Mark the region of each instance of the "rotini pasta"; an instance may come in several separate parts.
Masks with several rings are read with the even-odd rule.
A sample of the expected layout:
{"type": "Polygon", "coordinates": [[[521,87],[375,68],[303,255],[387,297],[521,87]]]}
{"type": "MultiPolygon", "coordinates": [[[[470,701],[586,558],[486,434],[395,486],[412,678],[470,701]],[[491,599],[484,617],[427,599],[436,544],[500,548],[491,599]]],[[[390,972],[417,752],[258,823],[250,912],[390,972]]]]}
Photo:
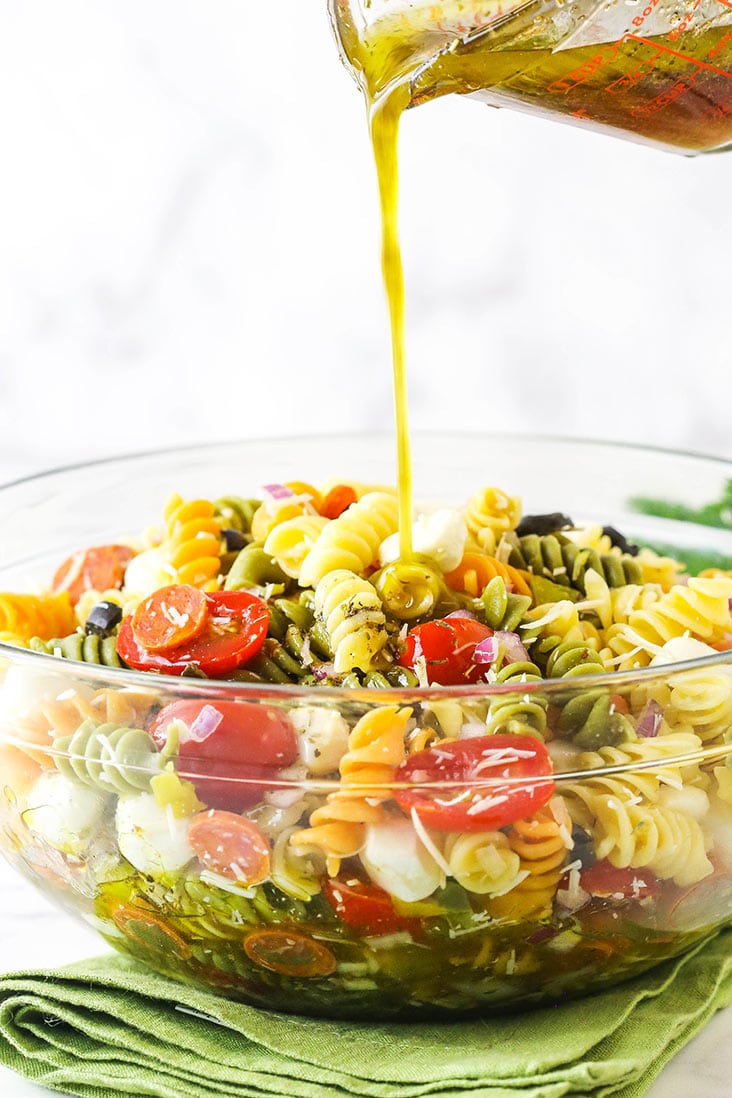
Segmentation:
{"type": "Polygon", "coordinates": [[[125,666],[117,652],[115,636],[101,638],[97,635],[74,632],[65,637],[43,641],[37,637],[30,639],[29,646],[32,650],[71,660],[117,668],[125,666]]]}
{"type": "Polygon", "coordinates": [[[371,584],[355,574],[344,569],[332,571],[319,582],[315,590],[314,607],[328,635],[333,656],[335,674],[345,673],[355,668],[367,671],[371,669],[377,656],[384,648],[387,641],[386,620],[379,597],[371,584]]]}
{"type": "Polygon", "coordinates": [[[445,575],[445,581],[453,589],[466,592],[476,598],[482,595],[491,580],[499,577],[517,594],[531,597],[531,589],[525,578],[518,569],[486,554],[469,551],[464,554],[458,567],[445,575]]]}
{"type": "Polygon", "coordinates": [[[148,789],[151,781],[160,770],[167,757],[160,754],[150,736],[143,730],[109,724],[96,724],[88,719],[70,736],[57,737],[53,742],[54,761],[59,771],[67,777],[102,791],[124,795],[148,789]]]}
{"type": "Polygon", "coordinates": [[[38,636],[41,640],[48,640],[55,636],[70,632],[76,627],[76,620],[69,593],[65,591],[58,594],[51,593],[39,595],[4,593],[0,595],[0,640],[5,634],[8,640],[17,638],[26,641],[38,636]]]}
{"type": "Polygon", "coordinates": [[[451,874],[465,890],[481,895],[499,896],[511,890],[528,874],[526,870],[522,870],[520,856],[511,846],[508,838],[502,831],[484,833],[456,835],[449,836],[444,852],[451,874]]]}
{"type": "Polygon", "coordinates": [[[412,710],[386,706],[366,714],[356,725],[349,736],[348,750],[341,760],[341,790],[329,796],[326,803],[310,816],[310,827],[294,832],[289,838],[294,847],[315,847],[326,855],[329,874],[337,873],[341,858],[357,854],[364,842],[366,826],[383,821],[382,801],[389,799],[388,785],[396,769],[406,756],[404,737],[406,726],[412,714],[412,710]]]}
{"type": "Polygon", "coordinates": [[[478,546],[487,554],[493,554],[500,537],[508,531],[515,529],[521,518],[521,502],[517,497],[513,497],[495,487],[490,486],[482,489],[469,500],[464,513],[469,533],[478,546]]]}
{"type": "Polygon", "coordinates": [[[217,578],[220,571],[221,543],[221,522],[216,517],[215,505],[209,501],[203,500],[186,501],[174,493],[168,500],[164,508],[165,538],[161,548],[163,555],[174,569],[177,583],[188,584],[208,590],[215,590],[219,586],[217,578]]]}
{"type": "Polygon", "coordinates": [[[579,546],[568,538],[558,534],[542,535],[529,534],[516,540],[509,559],[512,565],[540,576],[546,576],[555,583],[572,587],[584,593],[584,576],[589,568],[603,576],[610,587],[618,587],[642,581],[642,572],[634,557],[616,549],[600,554],[593,549],[579,546]]]}
{"type": "Polygon", "coordinates": [[[507,834],[510,848],[519,858],[519,879],[515,887],[501,897],[496,897],[491,901],[489,909],[494,916],[521,918],[544,918],[549,915],[571,844],[571,831],[566,810],[558,797],[534,816],[515,822],[507,834]]]}
{"type": "Polygon", "coordinates": [[[539,695],[519,687],[527,683],[541,681],[541,673],[536,665],[527,661],[517,661],[506,665],[495,676],[495,683],[503,686],[512,685],[520,688],[516,692],[497,694],[489,700],[486,721],[487,730],[492,733],[502,732],[523,734],[527,733],[540,735],[544,732],[547,722],[547,702],[539,695]]]}
{"type": "Polygon", "coordinates": [[[264,544],[264,552],[271,556],[287,576],[298,579],[303,564],[329,520],[319,515],[303,514],[279,523],[270,531],[264,544]]]}
{"type": "Polygon", "coordinates": [[[377,558],[380,544],[397,530],[398,508],[396,497],[387,493],[373,492],[365,495],[339,517],[328,522],[302,564],[300,581],[303,586],[314,586],[329,573],[336,570],[345,569],[360,573],[372,565],[377,558]]]}
{"type": "Polygon", "coordinates": [[[668,641],[686,634],[709,643],[721,639],[726,632],[732,630],[729,601],[732,596],[732,580],[725,577],[702,579],[691,577],[686,585],[676,585],[647,609],[631,611],[626,622],[613,625],[607,630],[605,638],[607,647],[620,658],[617,662],[621,669],[647,665],[668,641]]]}

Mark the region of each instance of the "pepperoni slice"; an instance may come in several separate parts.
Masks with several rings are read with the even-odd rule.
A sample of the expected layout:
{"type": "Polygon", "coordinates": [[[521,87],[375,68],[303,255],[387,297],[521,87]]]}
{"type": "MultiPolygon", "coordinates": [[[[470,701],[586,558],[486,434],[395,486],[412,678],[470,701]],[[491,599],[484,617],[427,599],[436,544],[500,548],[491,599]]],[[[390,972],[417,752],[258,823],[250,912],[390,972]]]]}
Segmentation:
{"type": "Polygon", "coordinates": [[[244,949],[250,959],[259,966],[284,975],[296,977],[317,977],[330,975],[336,969],[336,959],[329,949],[320,943],[298,932],[287,930],[262,930],[249,935],[244,942],[244,949]]]}
{"type": "Polygon", "coordinates": [[[190,826],[188,838],[191,846],[206,869],[247,886],[258,884],[270,875],[270,846],[265,836],[252,821],[227,811],[211,809],[195,817],[190,826]]]}
{"type": "Polygon", "coordinates": [[[56,592],[68,591],[73,603],[77,603],[86,590],[102,591],[122,588],[126,566],[135,554],[133,550],[124,545],[113,544],[89,548],[76,552],[64,561],[55,574],[52,583],[52,589],[56,592]]]}
{"type": "Polygon", "coordinates": [[[132,627],[136,640],[147,650],[153,652],[165,651],[183,644],[197,637],[204,630],[209,612],[206,597],[199,589],[190,585],[173,585],[157,590],[137,607],[132,619],[132,627]]]}

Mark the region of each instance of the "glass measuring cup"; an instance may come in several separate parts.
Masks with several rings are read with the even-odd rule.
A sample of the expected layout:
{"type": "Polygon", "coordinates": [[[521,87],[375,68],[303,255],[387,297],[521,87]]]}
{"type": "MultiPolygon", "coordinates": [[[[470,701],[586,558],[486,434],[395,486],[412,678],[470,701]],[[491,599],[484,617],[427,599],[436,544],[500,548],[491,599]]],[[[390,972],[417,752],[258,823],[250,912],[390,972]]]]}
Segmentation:
{"type": "Polygon", "coordinates": [[[450,93],[477,95],[492,106],[525,110],[689,154],[721,150],[732,143],[732,0],[573,0],[364,0],[328,0],[333,25],[346,63],[373,103],[397,92],[410,106],[450,93]]]}

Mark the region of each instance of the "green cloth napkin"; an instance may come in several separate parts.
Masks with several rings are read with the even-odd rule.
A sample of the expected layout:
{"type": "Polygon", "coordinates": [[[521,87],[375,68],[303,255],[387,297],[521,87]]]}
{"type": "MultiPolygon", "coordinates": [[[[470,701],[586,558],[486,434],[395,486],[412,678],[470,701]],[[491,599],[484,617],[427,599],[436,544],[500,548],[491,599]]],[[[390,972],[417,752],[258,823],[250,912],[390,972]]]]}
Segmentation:
{"type": "Polygon", "coordinates": [[[341,1098],[345,1095],[402,1098],[436,1095],[440,1098],[559,1098],[564,1095],[637,1097],[643,1094],[666,1062],[704,1025],[714,1011],[732,1002],[732,929],[714,937],[690,953],[620,987],[586,999],[519,1015],[435,1024],[335,1023],[270,1013],[223,1000],[154,974],[119,956],[105,956],[50,973],[32,972],[0,977],[0,1062],[40,1084],[90,1098],[142,1095],[176,1098],[341,1098]]]}

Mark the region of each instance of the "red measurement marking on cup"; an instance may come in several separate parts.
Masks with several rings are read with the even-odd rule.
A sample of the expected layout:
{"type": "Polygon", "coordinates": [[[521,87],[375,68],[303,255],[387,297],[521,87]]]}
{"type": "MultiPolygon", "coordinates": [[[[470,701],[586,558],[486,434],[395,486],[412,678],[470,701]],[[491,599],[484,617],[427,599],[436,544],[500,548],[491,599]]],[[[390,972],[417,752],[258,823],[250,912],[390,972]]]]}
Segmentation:
{"type": "MultiPolygon", "coordinates": [[[[655,50],[665,52],[688,62],[707,71],[710,71],[732,80],[732,73],[682,52],[638,36],[629,34],[621,41],[635,41],[655,50]]],[[[732,7],[732,1],[729,6],[732,7]]]]}

